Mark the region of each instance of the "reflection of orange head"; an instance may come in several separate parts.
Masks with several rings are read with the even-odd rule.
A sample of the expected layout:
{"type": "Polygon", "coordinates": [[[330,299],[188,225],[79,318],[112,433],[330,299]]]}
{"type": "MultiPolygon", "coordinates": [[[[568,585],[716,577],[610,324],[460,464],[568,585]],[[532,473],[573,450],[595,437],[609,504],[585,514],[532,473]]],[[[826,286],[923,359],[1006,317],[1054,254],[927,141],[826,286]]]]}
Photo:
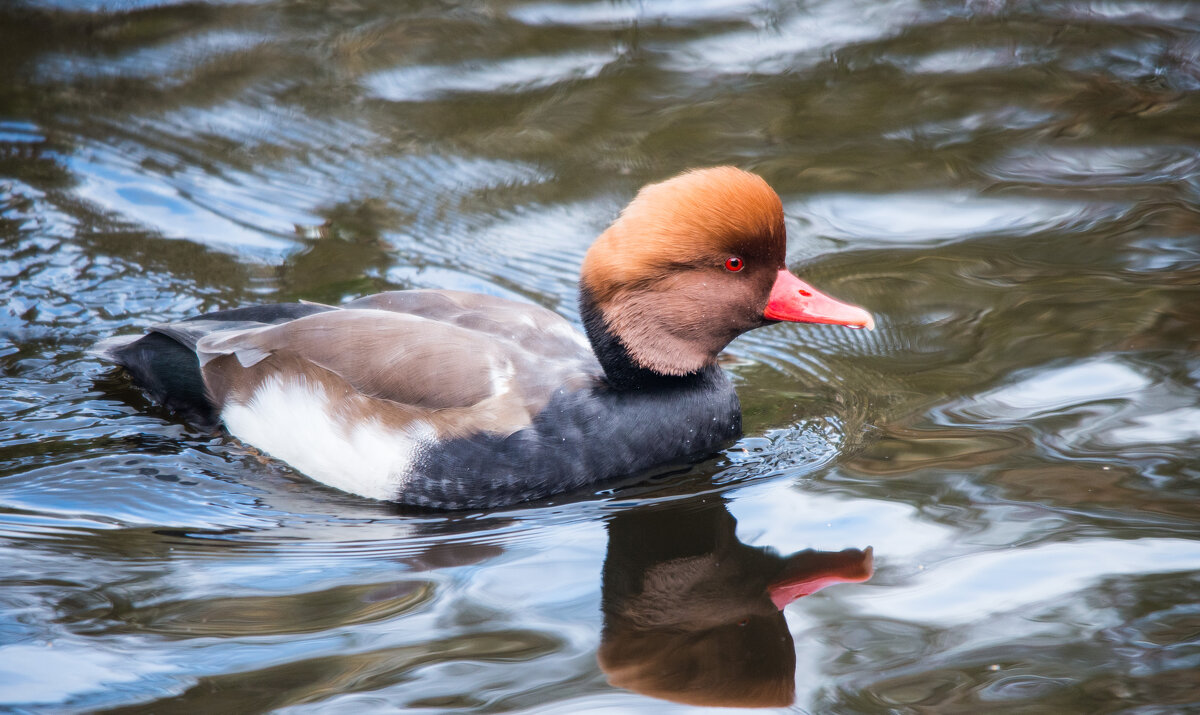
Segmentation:
{"type": "Polygon", "coordinates": [[[612,685],[662,699],[698,706],[777,707],[791,705],[794,699],[795,649],[782,614],[776,611],[769,615],[755,615],[700,631],[639,629],[628,623],[607,623],[597,660],[612,685]]]}

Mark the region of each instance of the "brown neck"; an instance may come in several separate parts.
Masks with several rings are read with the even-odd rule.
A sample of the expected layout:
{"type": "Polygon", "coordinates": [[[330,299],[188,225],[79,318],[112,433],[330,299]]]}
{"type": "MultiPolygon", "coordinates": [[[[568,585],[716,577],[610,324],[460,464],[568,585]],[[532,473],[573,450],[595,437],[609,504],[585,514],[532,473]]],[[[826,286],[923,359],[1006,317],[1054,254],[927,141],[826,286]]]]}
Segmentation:
{"type": "Polygon", "coordinates": [[[621,338],[612,331],[605,316],[587,289],[580,287],[580,311],[584,326],[594,352],[604,371],[609,384],[619,389],[647,389],[676,386],[693,383],[704,378],[711,370],[719,370],[714,359],[697,361],[693,370],[666,372],[644,367],[621,338]]]}

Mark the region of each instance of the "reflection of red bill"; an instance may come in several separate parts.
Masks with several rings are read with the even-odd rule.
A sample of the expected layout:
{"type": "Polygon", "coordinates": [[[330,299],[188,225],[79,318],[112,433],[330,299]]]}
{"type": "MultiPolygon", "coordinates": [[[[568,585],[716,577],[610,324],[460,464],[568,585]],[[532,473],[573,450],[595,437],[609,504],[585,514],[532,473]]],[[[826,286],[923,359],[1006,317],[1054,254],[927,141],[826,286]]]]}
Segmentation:
{"type": "Polygon", "coordinates": [[[781,577],[767,587],[772,603],[780,610],[796,599],[807,596],[833,584],[842,583],[865,582],[873,575],[873,547],[864,550],[848,549],[836,553],[805,551],[791,557],[781,577]]]}

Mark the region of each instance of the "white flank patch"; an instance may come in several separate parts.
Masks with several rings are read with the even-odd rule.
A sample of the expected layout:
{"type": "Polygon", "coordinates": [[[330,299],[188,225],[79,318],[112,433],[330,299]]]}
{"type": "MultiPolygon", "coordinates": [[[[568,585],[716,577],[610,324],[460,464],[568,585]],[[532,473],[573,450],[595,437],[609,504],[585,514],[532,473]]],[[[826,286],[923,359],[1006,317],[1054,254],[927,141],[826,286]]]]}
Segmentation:
{"type": "Polygon", "coordinates": [[[333,416],[329,399],[323,387],[298,379],[275,378],[264,381],[247,404],[231,404],[222,409],[221,418],[231,434],[292,466],[312,479],[350,493],[381,500],[394,499],[411,472],[412,465],[422,448],[436,441],[431,426],[418,421],[401,430],[387,428],[375,420],[351,425],[333,416]]]}

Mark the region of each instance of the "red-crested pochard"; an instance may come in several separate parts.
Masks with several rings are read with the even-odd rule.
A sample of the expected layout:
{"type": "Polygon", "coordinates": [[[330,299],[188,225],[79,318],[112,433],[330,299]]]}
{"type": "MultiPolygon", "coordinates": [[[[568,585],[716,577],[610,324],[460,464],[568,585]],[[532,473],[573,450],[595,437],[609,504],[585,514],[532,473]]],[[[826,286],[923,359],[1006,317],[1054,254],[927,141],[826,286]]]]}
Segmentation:
{"type": "Polygon", "coordinates": [[[150,328],[149,334],[105,340],[98,352],[122,366],[158,401],[198,423],[223,426],[233,435],[323,483],[362,496],[436,508],[483,508],[530,500],[637,473],[658,464],[716,451],[740,434],[740,405],[729,378],[715,361],[719,352],[740,333],[781,320],[872,328],[869,312],[826,296],[788,272],[785,266],[785,223],[780,199],[761,177],[729,166],[692,171],[644,188],[586,253],[580,279],[580,307],[586,338],[562,317],[538,306],[490,296],[445,290],[395,291],[360,298],[338,307],[301,303],[232,308],[150,328]]]}

